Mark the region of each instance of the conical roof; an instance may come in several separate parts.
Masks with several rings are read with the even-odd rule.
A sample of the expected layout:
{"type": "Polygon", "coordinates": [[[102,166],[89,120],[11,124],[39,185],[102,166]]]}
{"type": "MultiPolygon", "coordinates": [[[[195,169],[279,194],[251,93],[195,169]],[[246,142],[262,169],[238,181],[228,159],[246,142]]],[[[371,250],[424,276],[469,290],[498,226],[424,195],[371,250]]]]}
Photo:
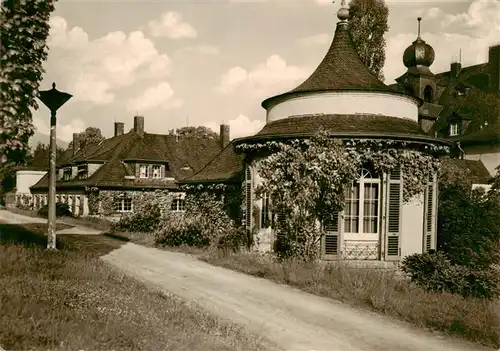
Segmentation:
{"type": "Polygon", "coordinates": [[[355,90],[360,91],[383,91],[394,92],[391,88],[386,85],[370,72],[357,53],[353,43],[349,31],[347,21],[340,21],[337,26],[333,40],[327,53],[315,71],[304,82],[294,89],[286,93],[269,98],[263,101],[262,106],[266,108],[274,103],[282,100],[291,95],[323,91],[355,90]]]}

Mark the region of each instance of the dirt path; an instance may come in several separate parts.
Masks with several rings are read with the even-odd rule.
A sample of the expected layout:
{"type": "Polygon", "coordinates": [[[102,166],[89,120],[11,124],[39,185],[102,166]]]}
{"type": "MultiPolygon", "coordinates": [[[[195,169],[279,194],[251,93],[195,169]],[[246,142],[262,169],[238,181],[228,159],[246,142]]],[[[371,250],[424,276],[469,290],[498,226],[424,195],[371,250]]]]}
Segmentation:
{"type": "Polygon", "coordinates": [[[159,288],[194,302],[222,317],[248,327],[250,331],[264,337],[284,350],[326,350],[331,351],[390,350],[420,350],[424,351],[463,350],[492,350],[480,346],[449,338],[445,338],[398,321],[372,313],[355,309],[346,305],[327,299],[319,297],[262,279],[249,276],[202,262],[191,256],[179,253],[168,252],[128,243],[119,249],[107,254],[103,259],[139,279],[152,284],[159,288]]]}
{"type": "MultiPolygon", "coordinates": [[[[7,210],[0,210],[0,222],[8,224],[23,224],[36,223],[38,224],[47,223],[47,219],[36,217],[31,217],[13,213],[7,210]]],[[[96,235],[101,234],[101,231],[94,229],[82,226],[77,226],[71,225],[71,228],[63,229],[56,232],[56,234],[75,234],[92,235],[96,235]]],[[[64,220],[57,220],[58,223],[64,223],[64,220]]]]}

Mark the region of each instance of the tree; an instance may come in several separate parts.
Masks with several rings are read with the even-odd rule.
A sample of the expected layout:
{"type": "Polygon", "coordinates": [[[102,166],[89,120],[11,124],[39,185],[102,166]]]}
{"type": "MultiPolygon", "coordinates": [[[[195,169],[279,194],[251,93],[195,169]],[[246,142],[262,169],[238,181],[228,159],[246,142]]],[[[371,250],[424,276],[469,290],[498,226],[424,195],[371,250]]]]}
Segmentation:
{"type": "Polygon", "coordinates": [[[349,29],[354,44],[361,59],[373,74],[383,81],[384,77],[382,70],[385,62],[385,51],[386,43],[383,35],[388,31],[388,8],[383,0],[351,0],[349,5],[350,19],[349,29]]]}
{"type": "Polygon", "coordinates": [[[0,164],[12,163],[17,164],[24,162],[29,151],[28,140],[34,133],[31,109],[38,109],[36,98],[44,70],[42,66],[47,57],[47,47],[46,42],[49,32],[49,18],[54,9],[55,0],[5,0],[1,2],[0,23],[1,38],[0,49],[0,117],[1,121],[0,132],[0,164]]]}
{"type": "Polygon", "coordinates": [[[175,130],[173,129],[169,130],[169,135],[177,135],[191,137],[196,137],[200,138],[213,139],[218,138],[218,134],[211,129],[207,127],[203,126],[193,127],[195,126],[185,126],[187,127],[178,128],[175,130]]]}
{"type": "MultiPolygon", "coordinates": [[[[39,142],[33,151],[31,151],[27,158],[27,164],[29,165],[49,168],[49,158],[50,154],[49,145],[44,144],[39,142]]],[[[56,156],[58,160],[61,157],[65,151],[62,147],[56,147],[56,156]]]]}
{"type": "Polygon", "coordinates": [[[491,190],[485,193],[482,189],[472,190],[472,182],[467,181],[468,172],[449,163],[445,163],[440,178],[440,193],[438,215],[438,249],[444,252],[452,263],[475,268],[488,268],[491,264],[500,263],[499,247],[500,237],[500,168],[492,183],[491,190]]]}
{"type": "MultiPolygon", "coordinates": [[[[80,140],[80,144],[79,147],[82,148],[88,145],[101,142],[102,141],[106,139],[103,137],[100,129],[95,127],[87,127],[84,132],[79,133],[80,140]]],[[[68,149],[72,149],[73,145],[73,141],[71,141],[68,146],[68,149]]]]}

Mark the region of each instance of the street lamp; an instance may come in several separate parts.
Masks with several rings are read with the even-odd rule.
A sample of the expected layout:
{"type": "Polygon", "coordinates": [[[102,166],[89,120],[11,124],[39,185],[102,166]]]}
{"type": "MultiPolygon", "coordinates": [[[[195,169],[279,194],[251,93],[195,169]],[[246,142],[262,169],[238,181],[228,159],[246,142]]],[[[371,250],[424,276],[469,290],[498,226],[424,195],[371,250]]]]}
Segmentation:
{"type": "Polygon", "coordinates": [[[39,98],[43,104],[47,106],[51,112],[50,127],[50,157],[49,180],[48,203],[48,236],[47,249],[56,249],[56,208],[55,204],[56,182],[56,111],[70,99],[72,95],[67,93],[61,92],[55,88],[56,84],[52,82],[52,89],[44,91],[39,91],[39,98]]]}

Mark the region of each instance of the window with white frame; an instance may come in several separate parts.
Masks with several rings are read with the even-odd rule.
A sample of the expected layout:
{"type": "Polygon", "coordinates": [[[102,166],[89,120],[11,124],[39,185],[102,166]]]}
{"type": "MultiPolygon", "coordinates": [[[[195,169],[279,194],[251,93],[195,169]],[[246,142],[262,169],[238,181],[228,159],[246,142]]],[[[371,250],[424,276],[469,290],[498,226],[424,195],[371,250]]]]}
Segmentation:
{"type": "Polygon", "coordinates": [[[345,195],[346,199],[346,205],[344,211],[344,232],[355,234],[374,234],[379,232],[379,211],[380,179],[375,173],[368,170],[363,169],[361,178],[347,190],[345,195]]]}
{"type": "Polygon", "coordinates": [[[459,124],[457,123],[452,123],[450,126],[450,136],[457,136],[459,133],[459,124]]]}
{"type": "Polygon", "coordinates": [[[84,165],[79,165],[77,168],[77,178],[80,179],[87,179],[88,177],[88,165],[86,164],[84,165]]]}
{"type": "Polygon", "coordinates": [[[172,200],[171,207],[171,211],[176,212],[184,212],[185,210],[185,200],[181,198],[175,198],[172,200]]]}
{"type": "Polygon", "coordinates": [[[63,174],[63,180],[71,180],[72,176],[72,168],[70,167],[66,167],[65,169],[64,167],[63,174]]]}
{"type": "Polygon", "coordinates": [[[128,196],[122,196],[115,198],[114,205],[114,211],[117,212],[131,212],[133,208],[132,203],[132,198],[128,196]]]}
{"type": "Polygon", "coordinates": [[[161,165],[153,165],[152,168],[152,178],[157,179],[161,178],[161,165]]]}
{"type": "Polygon", "coordinates": [[[140,165],[139,174],[140,178],[149,178],[149,169],[148,165],[140,165]]]}

